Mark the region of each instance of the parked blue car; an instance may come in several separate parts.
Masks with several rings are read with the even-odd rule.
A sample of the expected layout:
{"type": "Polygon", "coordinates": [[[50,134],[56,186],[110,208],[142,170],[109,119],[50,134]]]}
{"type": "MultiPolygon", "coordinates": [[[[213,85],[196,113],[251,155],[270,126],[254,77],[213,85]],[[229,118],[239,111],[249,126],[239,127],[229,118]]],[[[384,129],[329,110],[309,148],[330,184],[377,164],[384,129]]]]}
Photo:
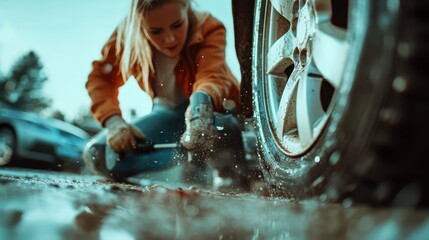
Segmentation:
{"type": "Polygon", "coordinates": [[[81,129],[66,122],[60,120],[43,118],[33,113],[29,113],[11,109],[2,108],[0,111],[0,166],[13,165],[17,165],[27,167],[52,166],[59,169],[78,169],[83,166],[82,157],[82,151],[89,137],[87,133],[81,129]]]}

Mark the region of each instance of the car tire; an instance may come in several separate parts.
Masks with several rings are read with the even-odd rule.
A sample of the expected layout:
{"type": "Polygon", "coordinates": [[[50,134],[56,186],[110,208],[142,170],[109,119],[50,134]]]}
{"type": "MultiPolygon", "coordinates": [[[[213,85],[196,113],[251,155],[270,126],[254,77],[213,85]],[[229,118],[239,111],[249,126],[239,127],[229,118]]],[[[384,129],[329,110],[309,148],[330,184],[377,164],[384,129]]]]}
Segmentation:
{"type": "Polygon", "coordinates": [[[253,57],[253,83],[254,115],[259,143],[258,152],[261,159],[261,168],[272,195],[300,200],[311,198],[329,202],[362,203],[377,205],[416,206],[428,203],[429,162],[426,158],[429,114],[426,109],[429,104],[428,91],[429,87],[423,71],[427,61],[428,19],[429,4],[424,1],[400,0],[391,1],[349,0],[349,7],[334,0],[331,5],[325,1],[318,1],[319,5],[313,5],[315,1],[301,0],[258,0],[256,6],[253,57]]]}
{"type": "Polygon", "coordinates": [[[15,135],[14,133],[10,128],[2,127],[0,129],[0,166],[4,166],[9,165],[12,161],[14,157],[15,153],[15,144],[16,146],[15,135]]]}

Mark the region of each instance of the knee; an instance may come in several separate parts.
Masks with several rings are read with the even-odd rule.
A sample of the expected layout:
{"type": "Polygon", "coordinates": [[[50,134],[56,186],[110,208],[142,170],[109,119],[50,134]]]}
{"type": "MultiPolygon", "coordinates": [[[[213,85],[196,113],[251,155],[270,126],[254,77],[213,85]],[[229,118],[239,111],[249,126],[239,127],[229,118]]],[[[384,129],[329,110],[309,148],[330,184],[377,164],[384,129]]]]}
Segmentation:
{"type": "Polygon", "coordinates": [[[85,148],[83,152],[83,157],[82,155],[85,164],[85,168],[90,172],[96,174],[100,174],[104,172],[106,170],[102,168],[102,163],[104,159],[104,150],[105,146],[97,145],[92,144],[88,143],[85,148]]]}
{"type": "Polygon", "coordinates": [[[92,173],[97,174],[106,175],[107,171],[105,164],[106,135],[101,132],[89,140],[86,145],[84,149],[82,157],[85,164],[86,170],[92,173]]]}
{"type": "Polygon", "coordinates": [[[106,148],[109,148],[106,143],[105,133],[104,135],[98,136],[98,135],[91,139],[86,145],[84,149],[82,157],[85,164],[85,171],[94,174],[100,175],[108,178],[115,181],[123,181],[128,176],[123,174],[115,168],[109,168],[106,162],[106,148]]]}

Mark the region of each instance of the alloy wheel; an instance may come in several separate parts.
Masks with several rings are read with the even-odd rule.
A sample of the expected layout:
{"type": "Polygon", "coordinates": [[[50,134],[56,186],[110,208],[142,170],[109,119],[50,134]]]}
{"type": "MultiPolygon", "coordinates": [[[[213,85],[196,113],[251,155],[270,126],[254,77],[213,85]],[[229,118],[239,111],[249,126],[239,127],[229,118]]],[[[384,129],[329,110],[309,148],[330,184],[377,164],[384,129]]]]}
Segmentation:
{"type": "Polygon", "coordinates": [[[15,139],[14,134],[10,129],[6,128],[2,128],[1,130],[0,128],[0,166],[6,165],[11,162],[13,156],[15,144],[15,139]]]}
{"type": "Polygon", "coordinates": [[[341,28],[332,24],[331,19],[332,13],[329,0],[314,1],[310,0],[273,0],[267,4],[263,30],[264,37],[267,41],[263,47],[263,57],[264,69],[266,73],[262,82],[265,94],[265,104],[268,120],[272,132],[276,139],[276,144],[287,156],[299,156],[308,151],[318,138],[330,115],[332,106],[336,102],[335,91],[340,86],[349,48],[347,29],[341,28]]]}

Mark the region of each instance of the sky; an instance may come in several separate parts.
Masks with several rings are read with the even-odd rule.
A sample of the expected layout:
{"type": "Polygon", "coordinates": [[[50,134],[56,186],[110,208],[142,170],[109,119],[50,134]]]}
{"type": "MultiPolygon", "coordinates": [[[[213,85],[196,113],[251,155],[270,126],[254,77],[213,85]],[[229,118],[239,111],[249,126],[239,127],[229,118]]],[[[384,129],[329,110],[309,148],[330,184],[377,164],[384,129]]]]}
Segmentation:
{"type": "MultiPolygon", "coordinates": [[[[53,108],[65,114],[67,120],[72,121],[79,112],[90,108],[90,99],[85,88],[85,83],[91,68],[91,62],[100,58],[102,47],[118,24],[125,17],[131,0],[39,0],[35,1],[21,0],[0,0],[0,73],[7,74],[14,63],[19,57],[31,50],[35,51],[39,55],[48,79],[42,93],[53,100],[53,108]]],[[[193,0],[195,10],[208,11],[225,24],[227,31],[227,46],[226,53],[227,63],[236,77],[240,79],[238,62],[235,55],[232,17],[230,0],[193,0]]],[[[151,101],[149,97],[141,91],[136,82],[132,80],[127,82],[120,90],[119,98],[125,119],[129,118],[130,109],[135,109],[138,115],[143,115],[150,112],[151,101]]]]}

